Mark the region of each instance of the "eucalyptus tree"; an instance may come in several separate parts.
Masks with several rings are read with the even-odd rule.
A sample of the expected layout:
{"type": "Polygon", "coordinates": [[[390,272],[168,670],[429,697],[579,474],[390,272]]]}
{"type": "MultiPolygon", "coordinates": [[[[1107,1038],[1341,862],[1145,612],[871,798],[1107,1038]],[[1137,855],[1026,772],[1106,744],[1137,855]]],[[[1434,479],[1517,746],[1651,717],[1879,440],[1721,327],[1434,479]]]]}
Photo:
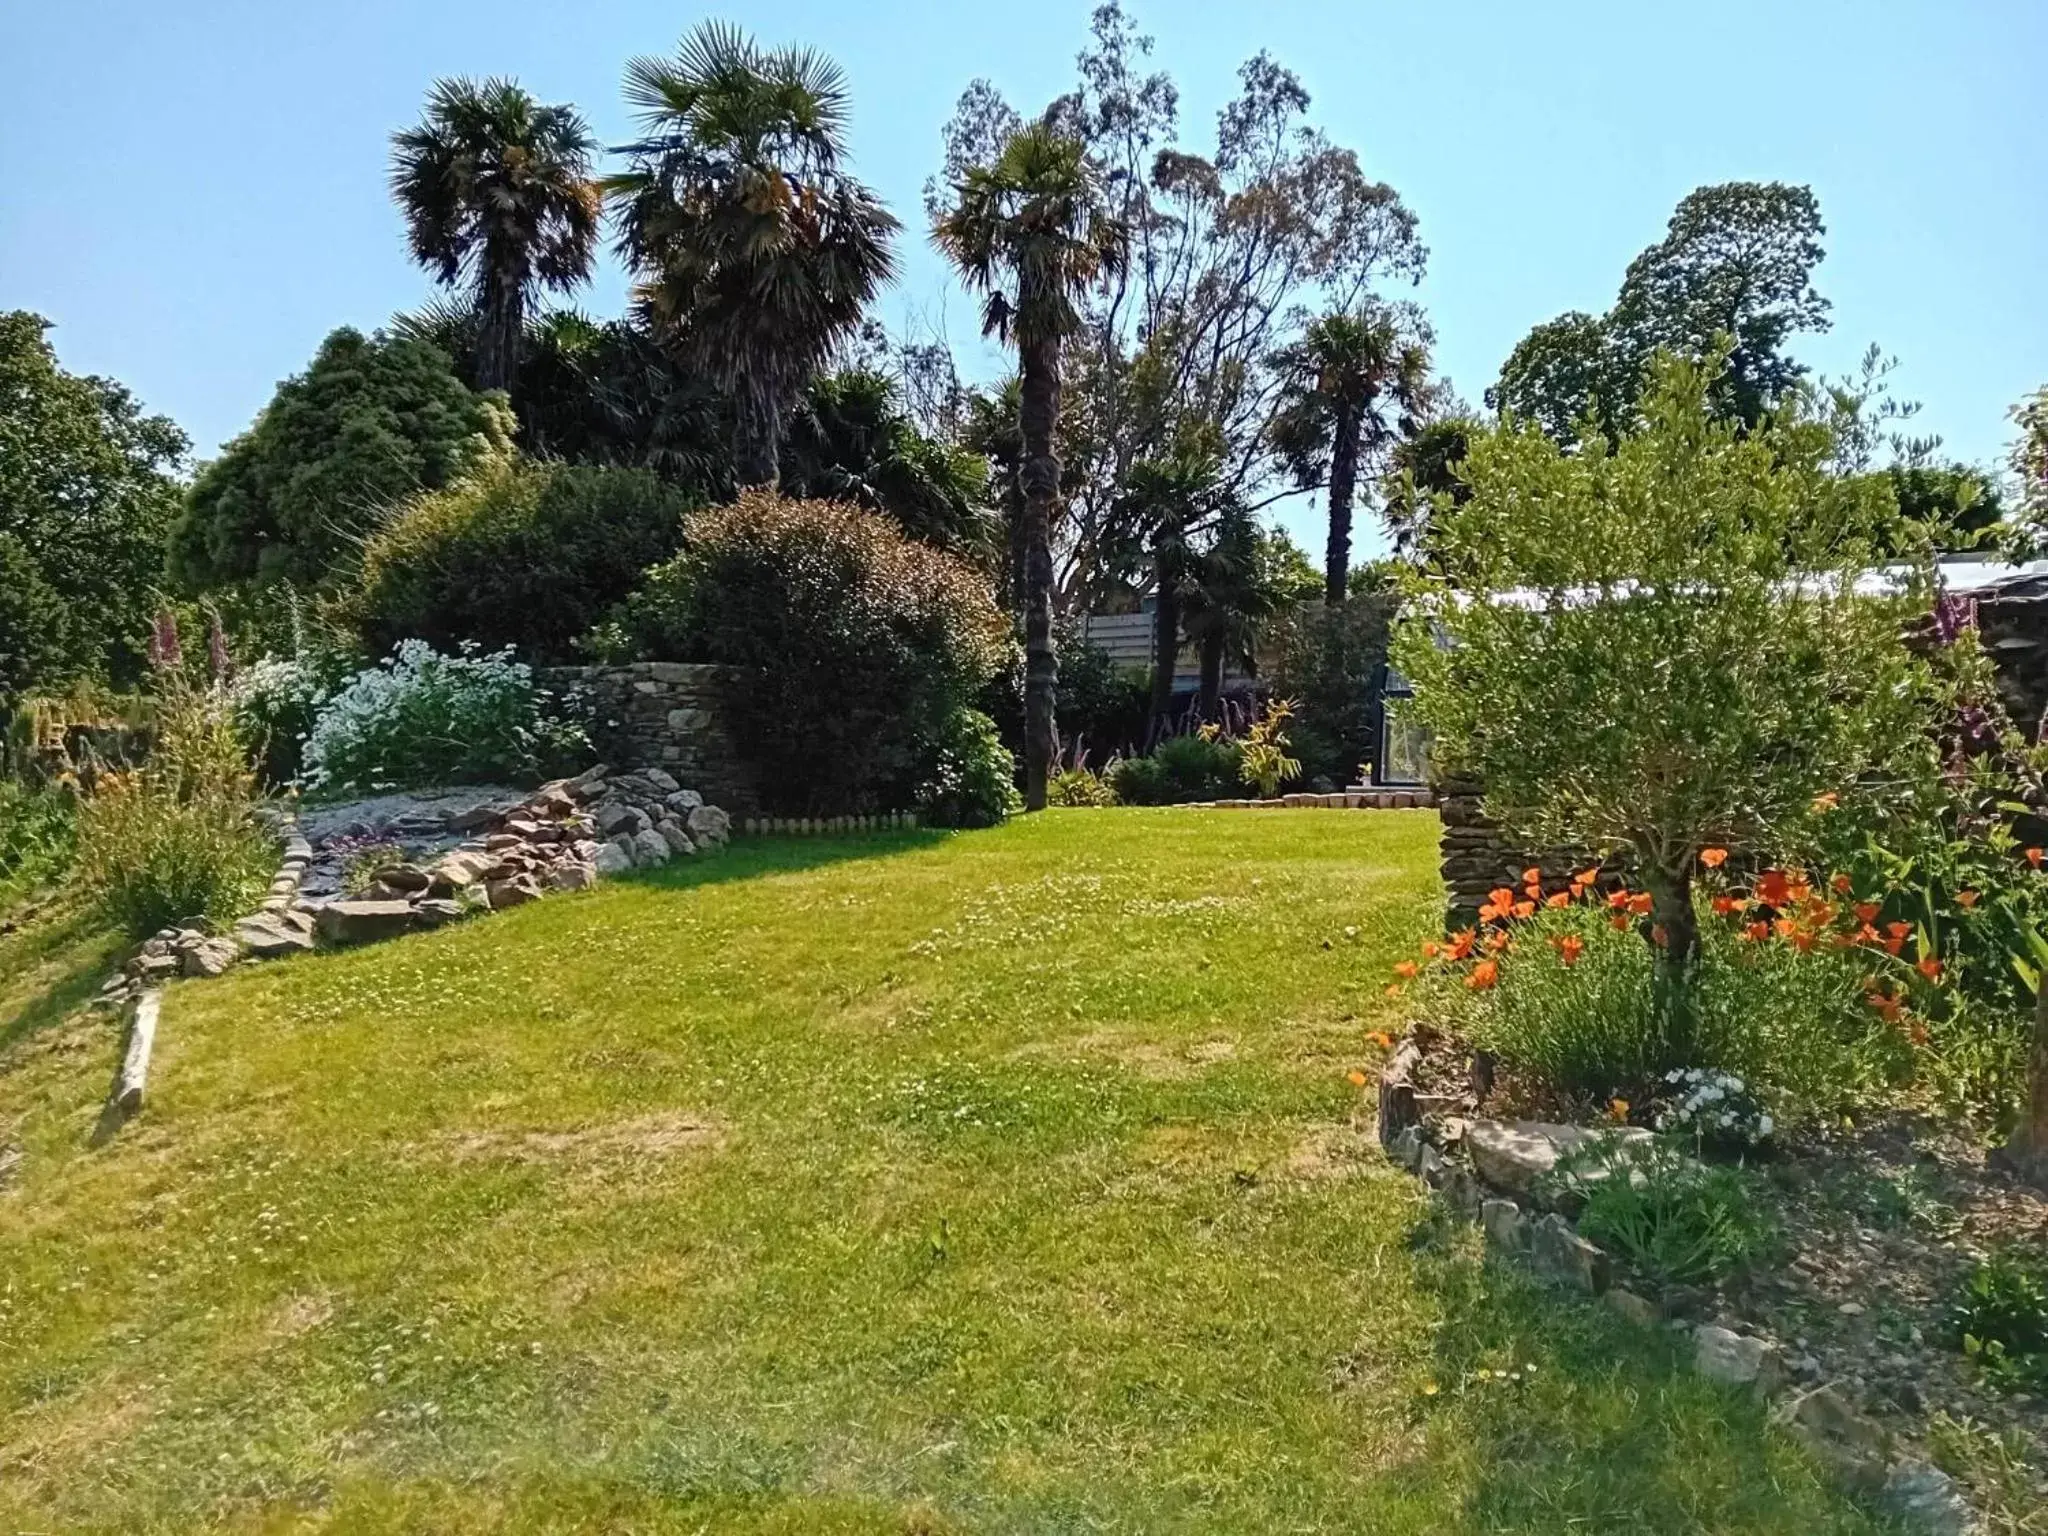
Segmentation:
{"type": "Polygon", "coordinates": [[[1282,381],[1280,404],[1270,428],[1272,444],[1300,486],[1327,486],[1328,534],[1325,561],[1325,601],[1335,606],[1346,599],[1350,572],[1353,499],[1360,472],[1381,467],[1400,438],[1412,435],[1432,398],[1428,351],[1429,332],[1415,312],[1371,301],[1354,310],[1329,313],[1311,323],[1300,340],[1277,353],[1273,364],[1282,381]]]}
{"type": "MultiPolygon", "coordinates": [[[[1414,216],[1393,188],[1368,176],[1354,151],[1335,144],[1309,121],[1310,96],[1296,76],[1262,53],[1242,65],[1238,93],[1218,114],[1212,143],[1197,150],[1183,143],[1177,90],[1169,74],[1148,68],[1151,45],[1117,3],[1098,7],[1075,88],[1053,105],[1051,119],[1083,142],[1098,168],[1108,211],[1129,229],[1130,258],[1118,273],[1077,300],[1080,322],[1063,355],[1066,396],[1060,427],[1062,457],[1076,483],[1055,536],[1061,606],[1075,608],[1094,590],[1140,576],[1145,541],[1121,521],[1131,509],[1123,493],[1132,466],[1164,455],[1189,421],[1213,422],[1221,433],[1220,474],[1253,512],[1286,490],[1268,430],[1281,401],[1272,357],[1298,336],[1304,314],[1356,307],[1382,286],[1419,279],[1427,259],[1414,216]]],[[[962,96],[944,135],[944,171],[927,186],[927,204],[937,213],[969,166],[988,163],[1022,120],[988,81],[975,81],[962,96]]]]}
{"type": "Polygon", "coordinates": [[[468,287],[479,320],[472,382],[477,389],[511,389],[517,371],[523,328],[535,287],[569,291],[588,279],[594,260],[601,217],[601,194],[592,174],[594,144],[586,124],[571,105],[542,105],[512,79],[456,79],[435,83],[421,124],[392,135],[391,189],[405,219],[413,257],[448,287],[468,287]]]}
{"type": "Polygon", "coordinates": [[[806,383],[857,329],[867,305],[895,272],[891,244],[898,223],[873,192],[846,172],[847,87],[839,66],[808,47],[762,48],[738,28],[711,20],[685,35],[674,58],[636,57],[626,69],[625,95],[640,119],[641,136],[625,148],[629,167],[605,183],[618,211],[620,252],[637,276],[636,305],[640,316],[688,366],[715,380],[731,395],[735,411],[734,456],[742,484],[775,485],[788,418],[806,383]]]}
{"type": "Polygon", "coordinates": [[[984,331],[1015,343],[1019,360],[1021,539],[1024,557],[1026,809],[1042,810],[1055,739],[1054,705],[1057,665],[1051,626],[1053,569],[1049,529],[1061,479],[1055,433],[1060,414],[1062,348],[1084,323],[1078,304],[1097,283],[1124,270],[1129,232],[1105,204],[1099,171],[1082,143],[1047,118],[1012,131],[989,162],[969,166],[954,184],[952,202],[934,216],[933,238],[969,285],[983,294],[984,331]]]}

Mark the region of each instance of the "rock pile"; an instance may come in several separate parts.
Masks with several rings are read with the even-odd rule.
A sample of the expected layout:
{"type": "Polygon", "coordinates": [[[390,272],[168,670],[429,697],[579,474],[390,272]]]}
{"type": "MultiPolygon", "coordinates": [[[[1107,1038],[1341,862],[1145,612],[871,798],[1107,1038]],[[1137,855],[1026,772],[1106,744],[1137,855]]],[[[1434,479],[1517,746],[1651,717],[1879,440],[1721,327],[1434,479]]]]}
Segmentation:
{"type": "Polygon", "coordinates": [[[527,795],[489,791],[437,797],[392,797],[361,807],[322,811],[313,840],[288,832],[282,864],[261,909],[238,922],[231,936],[210,936],[196,927],[171,927],[150,938],[103,989],[98,1002],[116,1008],[146,988],[178,976],[216,976],[242,958],[270,959],[314,949],[371,942],[525,904],[552,892],[584,889],[605,877],[723,848],[732,833],[729,815],[658,767],[615,773],[601,764],[575,777],[552,782],[527,795]],[[371,848],[389,850],[389,861],[371,870],[368,887],[349,891],[351,868],[371,848]]]}

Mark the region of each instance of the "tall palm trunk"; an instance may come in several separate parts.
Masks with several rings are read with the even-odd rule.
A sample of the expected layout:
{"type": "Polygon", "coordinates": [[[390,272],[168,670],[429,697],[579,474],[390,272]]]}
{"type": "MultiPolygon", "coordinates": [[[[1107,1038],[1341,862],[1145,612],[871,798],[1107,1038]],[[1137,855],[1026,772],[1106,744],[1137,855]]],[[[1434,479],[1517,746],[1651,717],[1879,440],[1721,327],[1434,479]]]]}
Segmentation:
{"type": "Polygon", "coordinates": [[[1057,662],[1051,626],[1052,565],[1049,532],[1060,473],[1055,434],[1060,399],[1059,344],[1055,338],[1021,344],[1022,527],[1025,575],[1025,802],[1027,811],[1042,810],[1046,806],[1048,773],[1054,750],[1057,662]]]}
{"type": "Polygon", "coordinates": [[[480,306],[474,387],[480,391],[497,390],[511,391],[515,380],[523,322],[526,276],[523,265],[509,260],[488,261],[480,306]]]}
{"type": "Polygon", "coordinates": [[[779,486],[779,449],[786,412],[779,400],[779,393],[759,384],[749,384],[738,391],[735,404],[734,449],[735,474],[741,487],[758,487],[774,490],[779,486]]]}
{"type": "Polygon", "coordinates": [[[1353,504],[1360,447],[1361,414],[1357,406],[1347,401],[1337,405],[1329,484],[1329,529],[1326,555],[1325,602],[1333,606],[1344,603],[1348,589],[1353,504]]]}
{"type": "Polygon", "coordinates": [[[1181,594],[1177,538],[1175,530],[1163,529],[1154,551],[1157,581],[1154,633],[1154,659],[1150,709],[1155,718],[1171,711],[1180,644],[1181,594]]]}
{"type": "Polygon", "coordinates": [[[1219,719],[1226,637],[1221,625],[1212,625],[1203,635],[1200,644],[1200,679],[1199,706],[1202,717],[1206,722],[1219,719]]]}

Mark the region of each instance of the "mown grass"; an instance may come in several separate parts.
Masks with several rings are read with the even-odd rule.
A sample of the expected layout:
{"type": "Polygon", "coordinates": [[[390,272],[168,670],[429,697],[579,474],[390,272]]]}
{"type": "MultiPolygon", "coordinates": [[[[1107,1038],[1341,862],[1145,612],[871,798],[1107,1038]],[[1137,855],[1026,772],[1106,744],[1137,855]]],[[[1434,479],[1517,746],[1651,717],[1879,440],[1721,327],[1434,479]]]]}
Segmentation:
{"type": "Polygon", "coordinates": [[[0,1207],[0,1527],[62,1530],[808,1532],[1374,1531],[1856,1532],[1876,1529],[1766,1424],[1761,1408],[1675,1369],[1670,1345],[1485,1266],[1373,1153],[1347,1068],[1366,1063],[1388,961],[1420,938],[1438,903],[1430,813],[1130,811],[1055,812],[987,833],[741,844],[724,857],[376,949],[249,970],[168,997],[148,1110],[106,1147],[87,1146],[115,1046],[104,1022],[17,1032],[0,1068],[0,1132],[25,1154],[0,1207]]]}

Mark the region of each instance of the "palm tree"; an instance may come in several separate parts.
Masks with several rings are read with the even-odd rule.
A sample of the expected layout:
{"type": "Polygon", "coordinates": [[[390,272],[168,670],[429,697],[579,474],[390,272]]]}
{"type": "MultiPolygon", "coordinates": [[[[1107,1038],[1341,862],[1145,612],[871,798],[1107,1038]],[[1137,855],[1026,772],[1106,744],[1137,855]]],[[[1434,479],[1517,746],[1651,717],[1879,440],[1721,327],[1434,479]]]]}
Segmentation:
{"type": "Polygon", "coordinates": [[[1270,429],[1271,441],[1301,487],[1328,485],[1329,531],[1325,565],[1325,600],[1332,605],[1344,602],[1349,574],[1353,499],[1361,465],[1379,459],[1401,430],[1425,409],[1431,396],[1427,333],[1410,312],[1369,300],[1357,313],[1335,312],[1312,322],[1299,342],[1281,350],[1272,360],[1283,381],[1283,400],[1270,429]]]}
{"type": "Polygon", "coordinates": [[[1220,716],[1223,670],[1227,660],[1251,671],[1261,627],[1291,600],[1275,573],[1258,525],[1242,506],[1231,502],[1222,509],[1214,537],[1207,548],[1192,560],[1182,604],[1184,626],[1200,657],[1198,707],[1204,719],[1213,720],[1220,716]]]}
{"type": "Polygon", "coordinates": [[[1154,661],[1150,708],[1154,718],[1170,713],[1181,641],[1183,605],[1190,594],[1197,561],[1192,542],[1205,525],[1226,511],[1232,499],[1221,482],[1222,460],[1208,440],[1216,434],[1198,429],[1182,432],[1168,453],[1140,461],[1125,472],[1116,505],[1121,523],[1141,531],[1151,546],[1155,585],[1154,661]]]}
{"type": "Polygon", "coordinates": [[[895,272],[890,240],[898,223],[869,189],[842,171],[847,95],[843,74],[833,62],[808,48],[765,50],[728,23],[706,22],[685,36],[674,59],[638,58],[627,65],[625,95],[642,120],[643,137],[626,148],[630,168],[606,183],[619,209],[621,253],[640,277],[635,297],[643,317],[687,365],[718,381],[734,399],[735,464],[742,485],[776,485],[783,432],[805,383],[856,328],[869,302],[895,272]]]}
{"type": "Polygon", "coordinates": [[[479,319],[473,382],[478,389],[509,389],[514,379],[530,291],[536,284],[565,292],[586,281],[592,269],[601,214],[601,194],[591,175],[594,144],[582,117],[569,105],[542,106],[514,80],[442,80],[433,86],[421,125],[394,134],[390,176],[393,194],[403,213],[414,258],[450,287],[467,280],[479,319]]]}
{"type": "Polygon", "coordinates": [[[1101,277],[1121,269],[1128,244],[1127,230],[1107,209],[1099,172],[1080,141],[1061,132],[1047,118],[1012,133],[992,163],[969,169],[955,185],[953,206],[934,219],[933,237],[969,285],[985,293],[984,332],[1015,340],[1020,364],[1019,406],[1026,647],[1025,769],[1027,810],[1043,809],[1055,737],[1054,706],[1057,666],[1051,629],[1052,562],[1049,534],[1061,476],[1054,435],[1059,414],[1061,345],[1081,324],[1076,301],[1101,277]]]}

